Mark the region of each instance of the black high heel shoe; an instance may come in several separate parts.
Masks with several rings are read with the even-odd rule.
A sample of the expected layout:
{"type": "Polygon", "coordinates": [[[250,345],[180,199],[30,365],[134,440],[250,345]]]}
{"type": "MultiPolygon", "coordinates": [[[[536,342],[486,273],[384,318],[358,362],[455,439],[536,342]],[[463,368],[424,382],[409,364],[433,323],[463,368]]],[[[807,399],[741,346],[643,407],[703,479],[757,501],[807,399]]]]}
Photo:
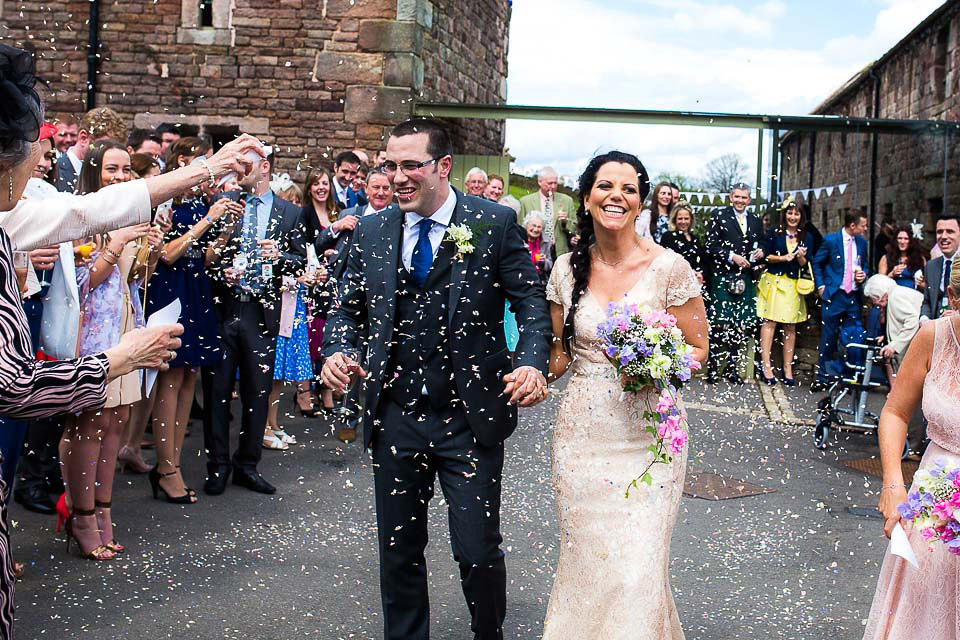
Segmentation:
{"type": "Polygon", "coordinates": [[[314,418],[318,416],[323,412],[319,409],[313,406],[313,395],[311,391],[299,391],[298,389],[293,400],[295,407],[303,417],[314,418]],[[309,397],[311,401],[311,409],[305,409],[300,406],[299,399],[303,394],[309,397]]]}
{"type": "Polygon", "coordinates": [[[174,497],[170,496],[167,492],[159,483],[161,478],[176,475],[176,471],[163,474],[159,473],[158,467],[154,466],[150,471],[148,476],[151,486],[154,499],[159,499],[159,493],[162,492],[167,502],[175,504],[194,504],[196,501],[188,490],[184,495],[174,497]]]}
{"type": "Polygon", "coordinates": [[[777,385],[777,380],[775,376],[768,378],[761,369],[760,374],[761,379],[768,385],[773,386],[777,385]]]}

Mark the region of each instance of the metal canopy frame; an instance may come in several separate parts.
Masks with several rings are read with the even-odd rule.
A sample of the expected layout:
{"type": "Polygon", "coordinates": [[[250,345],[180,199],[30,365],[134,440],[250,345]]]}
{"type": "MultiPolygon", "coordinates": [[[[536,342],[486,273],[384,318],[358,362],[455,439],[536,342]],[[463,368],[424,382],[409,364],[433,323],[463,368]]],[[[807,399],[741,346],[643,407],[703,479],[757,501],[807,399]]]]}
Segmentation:
{"type": "Polygon", "coordinates": [[[877,177],[877,136],[881,134],[902,135],[941,135],[944,143],[943,176],[944,206],[946,202],[947,182],[947,145],[952,134],[960,131],[960,122],[955,121],[872,118],[826,115],[787,116],[781,115],[719,113],[686,111],[671,111],[511,105],[467,104],[413,101],[412,115],[462,119],[481,119],[504,120],[509,119],[690,126],[753,129],[758,130],[758,151],[756,193],[758,203],[762,192],[763,140],[765,130],[771,130],[778,144],[772,144],[769,189],[771,202],[776,200],[779,166],[780,131],[839,132],[871,135],[871,172],[869,200],[870,238],[872,251],[875,219],[877,177]]]}

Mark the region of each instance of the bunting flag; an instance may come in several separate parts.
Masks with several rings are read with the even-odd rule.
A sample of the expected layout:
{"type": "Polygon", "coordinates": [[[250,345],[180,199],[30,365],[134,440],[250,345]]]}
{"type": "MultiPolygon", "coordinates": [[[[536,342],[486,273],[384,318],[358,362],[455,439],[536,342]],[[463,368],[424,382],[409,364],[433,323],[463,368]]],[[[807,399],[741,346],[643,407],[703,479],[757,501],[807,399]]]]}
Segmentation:
{"type": "Polygon", "coordinates": [[[825,196],[830,197],[834,194],[834,190],[838,190],[841,195],[845,193],[848,183],[843,183],[835,185],[827,185],[815,187],[807,189],[787,190],[777,191],[778,198],[783,199],[789,196],[795,199],[802,194],[808,202],[814,198],[819,199],[825,196]]]}

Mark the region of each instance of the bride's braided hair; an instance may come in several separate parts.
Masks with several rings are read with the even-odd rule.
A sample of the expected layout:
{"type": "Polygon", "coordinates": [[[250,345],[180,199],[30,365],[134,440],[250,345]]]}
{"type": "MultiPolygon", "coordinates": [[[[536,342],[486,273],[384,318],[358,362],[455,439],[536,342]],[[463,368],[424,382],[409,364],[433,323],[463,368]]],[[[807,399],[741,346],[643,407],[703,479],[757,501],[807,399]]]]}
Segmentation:
{"type": "Polygon", "coordinates": [[[594,221],[585,208],[585,199],[592,189],[599,169],[606,163],[630,164],[637,172],[639,193],[641,202],[645,200],[650,190],[649,178],[646,169],[636,156],[618,151],[612,151],[595,157],[590,161],[579,179],[579,205],[577,211],[578,232],[579,240],[573,249],[570,260],[570,264],[574,279],[571,305],[565,320],[562,333],[562,342],[565,352],[570,356],[575,339],[575,331],[574,320],[580,299],[585,291],[589,280],[591,266],[590,249],[595,239],[594,221]]]}

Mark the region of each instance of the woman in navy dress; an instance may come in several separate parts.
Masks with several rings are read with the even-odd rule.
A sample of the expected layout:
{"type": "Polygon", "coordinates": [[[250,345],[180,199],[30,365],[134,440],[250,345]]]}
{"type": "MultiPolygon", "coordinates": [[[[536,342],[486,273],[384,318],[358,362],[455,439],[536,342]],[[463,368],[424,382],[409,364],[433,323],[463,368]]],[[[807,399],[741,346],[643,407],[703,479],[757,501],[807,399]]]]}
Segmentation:
{"type": "Polygon", "coordinates": [[[897,230],[893,242],[889,244],[887,254],[881,257],[878,268],[878,273],[893,278],[900,285],[913,289],[917,288],[915,279],[916,273],[923,273],[923,268],[926,262],[918,240],[913,236],[911,227],[907,225],[900,225],[897,230]]]}
{"type": "MultiPolygon", "coordinates": [[[[242,221],[243,205],[225,198],[208,205],[203,197],[212,195],[213,189],[205,185],[201,191],[184,194],[172,204],[172,229],[166,234],[160,260],[146,296],[146,317],[179,299],[181,307],[180,322],[184,327],[182,345],[169,369],[160,373],[154,387],[153,429],[158,463],[150,472],[149,477],[155,499],[161,491],[169,503],[190,504],[197,501],[196,493],[186,486],[180,471],[180,456],[193,399],[198,367],[215,365],[222,356],[211,290],[205,267],[206,248],[217,236],[211,229],[242,221]]],[[[179,139],[169,150],[167,169],[172,170],[212,153],[210,146],[199,138],[188,137],[179,139]]]]}

